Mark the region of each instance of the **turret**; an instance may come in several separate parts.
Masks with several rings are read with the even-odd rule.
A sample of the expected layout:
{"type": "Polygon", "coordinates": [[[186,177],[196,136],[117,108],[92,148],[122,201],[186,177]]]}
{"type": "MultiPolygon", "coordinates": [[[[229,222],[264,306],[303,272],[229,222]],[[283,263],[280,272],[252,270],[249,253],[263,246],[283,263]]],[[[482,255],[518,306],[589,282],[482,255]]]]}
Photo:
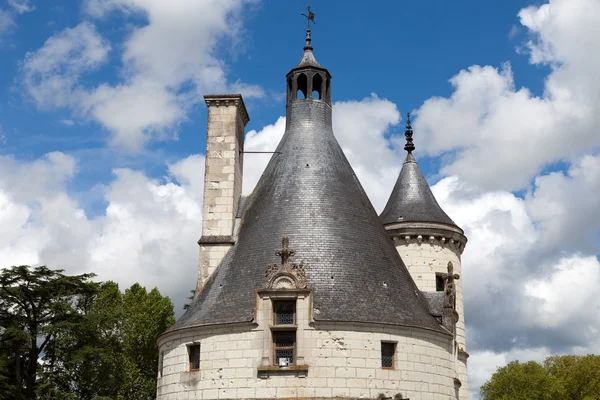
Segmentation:
{"type": "MultiPolygon", "coordinates": [[[[456,386],[460,393],[460,399],[468,398],[467,387],[466,362],[468,355],[465,344],[464,304],[463,300],[462,279],[452,279],[461,275],[461,256],[467,241],[464,231],[449,217],[439,205],[421,171],[414,156],[413,130],[411,124],[409,113],[405,134],[407,155],[390,197],[380,217],[386,229],[393,240],[397,250],[418,287],[429,298],[443,298],[451,275],[455,293],[455,323],[453,327],[455,338],[454,350],[456,359],[456,386]],[[449,272],[449,262],[454,270],[449,272]]],[[[439,309],[440,318],[443,318],[441,305],[439,309]]]]}

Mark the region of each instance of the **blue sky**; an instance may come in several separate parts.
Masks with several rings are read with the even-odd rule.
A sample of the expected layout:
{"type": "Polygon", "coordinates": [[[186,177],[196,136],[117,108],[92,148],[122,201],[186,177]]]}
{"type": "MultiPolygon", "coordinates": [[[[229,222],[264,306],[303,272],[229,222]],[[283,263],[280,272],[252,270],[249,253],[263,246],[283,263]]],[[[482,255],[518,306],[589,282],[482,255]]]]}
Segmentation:
{"type": "MultiPolygon", "coordinates": [[[[599,352],[600,313],[580,311],[600,308],[596,293],[600,280],[600,214],[600,172],[599,135],[600,3],[596,0],[417,1],[339,2],[316,0],[311,5],[317,19],[312,31],[315,56],[333,75],[334,132],[377,210],[381,210],[398,174],[404,155],[402,147],[406,111],[412,111],[417,158],[441,205],[470,238],[463,257],[470,381],[474,399],[478,388],[498,366],[515,359],[542,359],[549,354],[599,352]]],[[[285,75],[303,55],[306,1],[244,0],[66,0],[62,1],[0,0],[0,257],[8,264],[46,264],[75,273],[92,271],[127,286],[135,282],[157,287],[181,306],[196,275],[197,246],[201,223],[206,115],[202,94],[242,92],[251,118],[246,130],[246,150],[273,150],[285,126],[285,75]]],[[[250,192],[269,158],[264,156],[245,157],[244,192],[250,192]]]]}
{"type": "MultiPolygon", "coordinates": [[[[448,96],[453,90],[447,80],[461,69],[472,64],[495,65],[510,62],[516,77],[516,85],[529,87],[534,93],[541,94],[547,68],[529,65],[527,57],[514,51],[526,33],[518,25],[516,14],[523,6],[536,3],[524,1],[490,2],[469,1],[458,4],[436,1],[410,2],[387,2],[383,5],[366,7],[360,2],[347,1],[343,7],[331,2],[315,2],[312,6],[317,15],[313,32],[315,52],[321,63],[327,66],[334,76],[334,98],[338,101],[364,98],[374,93],[395,103],[402,113],[416,109],[431,96],[448,96]]],[[[116,167],[133,167],[143,170],[148,176],[159,178],[166,173],[166,163],[204,150],[206,111],[202,102],[193,105],[184,120],[169,129],[164,140],[150,142],[141,153],[107,149],[107,130],[95,122],[77,116],[64,107],[55,110],[36,107],[20,88],[19,76],[26,54],[41,47],[48,38],[66,28],[75,26],[84,19],[81,1],[35,2],[35,10],[16,17],[18,24],[2,38],[0,73],[0,117],[5,141],[0,151],[25,160],[35,159],[50,151],[59,151],[75,155],[80,165],[71,190],[88,192],[94,185],[111,180],[111,170],[116,167]]],[[[226,39],[214,52],[225,63],[229,79],[262,86],[266,93],[263,98],[246,100],[252,118],[247,128],[259,130],[284,113],[284,75],[297,61],[302,50],[305,22],[300,13],[305,7],[304,1],[288,2],[266,1],[248,5],[244,10],[242,34],[234,40],[226,39]]],[[[110,17],[96,22],[97,28],[113,46],[106,63],[99,68],[83,74],[80,84],[88,89],[103,83],[115,84],[120,81],[123,67],[119,45],[130,33],[133,28],[148,23],[142,14],[126,15],[113,12],[110,17]]],[[[89,214],[103,213],[102,203],[84,194],[83,205],[89,214]]],[[[432,174],[427,161],[423,160],[424,173],[432,174]]],[[[404,131],[399,124],[391,129],[396,133],[404,131]]]]}

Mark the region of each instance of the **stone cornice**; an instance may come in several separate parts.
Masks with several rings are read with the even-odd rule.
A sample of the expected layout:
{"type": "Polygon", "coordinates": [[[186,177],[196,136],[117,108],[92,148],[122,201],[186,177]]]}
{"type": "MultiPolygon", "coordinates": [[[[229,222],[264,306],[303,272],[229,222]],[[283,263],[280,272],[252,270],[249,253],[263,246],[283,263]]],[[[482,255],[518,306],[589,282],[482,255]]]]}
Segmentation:
{"type": "Polygon", "coordinates": [[[244,127],[249,121],[249,115],[247,111],[246,107],[241,94],[216,94],[212,95],[205,95],[204,98],[206,103],[208,107],[218,107],[223,106],[227,107],[231,105],[236,106],[240,112],[242,120],[244,127]]]}
{"type": "Polygon", "coordinates": [[[403,227],[395,228],[391,225],[386,226],[386,227],[395,244],[405,243],[407,244],[412,241],[415,241],[419,243],[425,243],[441,245],[456,249],[462,254],[468,240],[465,235],[454,230],[439,228],[441,227],[403,227]]]}
{"type": "Polygon", "coordinates": [[[203,235],[198,241],[199,246],[200,245],[208,245],[206,244],[222,245],[224,244],[231,245],[235,244],[235,239],[231,236],[213,236],[203,235]]]}

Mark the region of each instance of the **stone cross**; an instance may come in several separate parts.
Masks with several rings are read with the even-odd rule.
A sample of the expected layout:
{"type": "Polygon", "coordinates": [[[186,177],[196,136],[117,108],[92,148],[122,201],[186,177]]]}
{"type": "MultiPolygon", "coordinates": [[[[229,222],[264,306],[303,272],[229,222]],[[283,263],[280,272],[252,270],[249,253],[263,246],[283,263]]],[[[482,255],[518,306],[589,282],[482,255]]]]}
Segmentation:
{"type": "Polygon", "coordinates": [[[276,251],[276,255],[281,257],[281,262],[282,266],[288,265],[289,263],[289,258],[295,255],[295,251],[290,249],[289,248],[289,240],[287,236],[284,236],[282,240],[282,249],[276,251]]]}

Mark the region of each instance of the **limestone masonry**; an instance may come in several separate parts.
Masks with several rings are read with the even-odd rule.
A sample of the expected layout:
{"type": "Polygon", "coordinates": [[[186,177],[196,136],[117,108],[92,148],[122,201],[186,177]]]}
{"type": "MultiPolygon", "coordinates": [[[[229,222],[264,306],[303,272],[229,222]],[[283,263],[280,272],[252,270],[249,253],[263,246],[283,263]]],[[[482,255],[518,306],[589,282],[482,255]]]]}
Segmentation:
{"type": "MultiPolygon", "coordinates": [[[[438,205],[413,156],[414,147],[409,117],[407,125],[407,158],[383,213],[377,215],[332,132],[331,74],[315,60],[309,28],[301,61],[287,74],[286,131],[251,196],[241,197],[245,128],[249,118],[241,95],[207,95],[208,120],[202,230],[197,290],[190,307],[177,323],[159,338],[158,400],[216,399],[345,398],[432,400],[468,399],[461,255],[467,242],[464,233],[438,205]]],[[[307,19],[315,20],[309,8],[307,19]]]]}

